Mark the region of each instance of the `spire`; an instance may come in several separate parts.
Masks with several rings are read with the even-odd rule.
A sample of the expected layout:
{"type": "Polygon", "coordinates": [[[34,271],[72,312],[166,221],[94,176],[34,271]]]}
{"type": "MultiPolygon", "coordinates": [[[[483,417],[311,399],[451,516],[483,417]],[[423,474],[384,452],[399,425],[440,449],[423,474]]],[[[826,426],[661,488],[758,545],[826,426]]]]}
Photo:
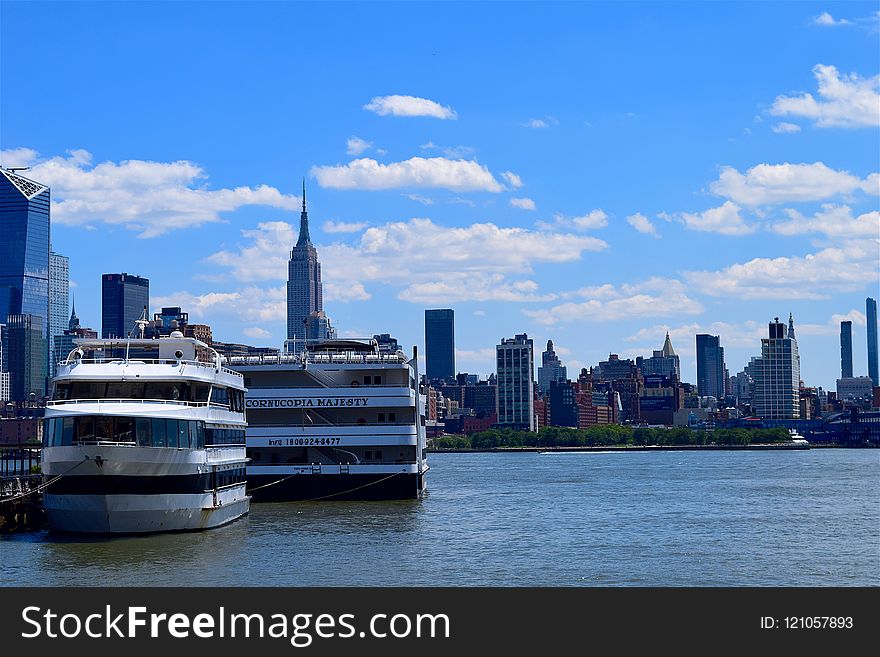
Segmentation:
{"type": "Polygon", "coordinates": [[[302,208],[299,237],[296,246],[311,245],[308,224],[308,217],[306,207],[306,199],[305,180],[303,177],[302,204],[302,208]]]}
{"type": "Polygon", "coordinates": [[[789,321],[788,334],[788,338],[792,339],[796,339],[794,326],[793,317],[792,313],[790,313],[789,321]]]}
{"type": "Polygon", "coordinates": [[[68,325],[68,330],[79,328],[80,323],[75,311],[75,298],[72,294],[72,310],[68,325]]]}
{"type": "Polygon", "coordinates": [[[663,357],[671,357],[676,355],[672,346],[670,337],[668,331],[667,331],[663,347],[662,352],[663,357]]]}

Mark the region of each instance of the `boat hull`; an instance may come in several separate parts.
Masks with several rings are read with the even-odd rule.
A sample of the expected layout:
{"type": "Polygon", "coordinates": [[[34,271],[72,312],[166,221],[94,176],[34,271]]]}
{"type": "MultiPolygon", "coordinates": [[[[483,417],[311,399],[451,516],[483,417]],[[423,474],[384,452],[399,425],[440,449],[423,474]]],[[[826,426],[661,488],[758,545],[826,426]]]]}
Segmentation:
{"type": "Polygon", "coordinates": [[[249,512],[250,498],[243,495],[242,487],[235,487],[230,490],[218,491],[216,502],[212,493],[189,494],[164,494],[150,495],[134,494],[104,495],[96,494],[62,495],[44,494],[44,507],[50,528],[57,531],[79,533],[118,534],[132,534],[200,530],[214,528],[236,520],[249,512]]]}
{"type": "Polygon", "coordinates": [[[425,488],[425,472],[419,473],[402,472],[389,475],[385,473],[353,474],[293,474],[284,479],[284,475],[258,475],[248,474],[248,491],[254,502],[271,502],[325,500],[331,501],[416,499],[423,495],[425,488]]]}

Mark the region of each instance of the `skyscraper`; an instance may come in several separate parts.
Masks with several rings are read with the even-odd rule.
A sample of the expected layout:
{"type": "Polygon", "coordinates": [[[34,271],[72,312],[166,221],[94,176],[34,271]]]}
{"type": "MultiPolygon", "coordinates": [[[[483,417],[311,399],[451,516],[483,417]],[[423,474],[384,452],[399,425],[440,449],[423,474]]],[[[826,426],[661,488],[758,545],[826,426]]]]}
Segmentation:
{"type": "Polygon", "coordinates": [[[142,315],[146,307],[149,317],[149,279],[123,273],[121,274],[103,274],[102,279],[102,338],[126,338],[131,332],[134,336],[135,323],[142,315]]]}
{"type": "Polygon", "coordinates": [[[455,374],[454,341],[454,311],[450,309],[427,309],[425,313],[425,335],[426,377],[430,381],[454,379],[455,374]]]}
{"type": "Polygon", "coordinates": [[[762,355],[752,360],[751,367],[754,382],[753,407],[756,415],[763,419],[800,419],[799,389],[800,385],[800,363],[797,343],[793,330],[786,331],[786,327],[775,318],[769,325],[769,337],[762,339],[762,355]]]}
{"type": "Polygon", "coordinates": [[[636,363],[643,375],[655,374],[670,377],[674,376],[677,380],[681,381],[680,361],[679,357],[675,352],[671,343],[669,334],[667,331],[664,343],[661,349],[653,351],[653,356],[650,358],[637,357],[636,363]]]}
{"type": "Polygon", "coordinates": [[[720,337],[706,334],[697,334],[696,339],[697,385],[699,395],[705,397],[711,396],[721,400],[725,394],[725,376],[724,349],[720,345],[720,337]]]}
{"type": "Polygon", "coordinates": [[[38,340],[13,356],[13,346],[9,346],[10,354],[7,360],[14,400],[16,390],[21,391],[25,376],[28,387],[37,386],[36,380],[41,379],[44,386],[47,377],[49,313],[49,268],[50,188],[5,169],[0,169],[0,323],[7,322],[7,316],[17,316],[16,322],[8,322],[9,337],[15,330],[20,338],[23,325],[32,330],[39,330],[41,334],[38,340]],[[45,347],[45,353],[41,354],[35,351],[38,342],[45,347]],[[24,353],[34,361],[23,362],[18,358],[24,353]],[[35,368],[43,367],[41,377],[35,368]],[[23,316],[33,316],[33,320],[22,319],[23,316]]]}
{"type": "Polygon", "coordinates": [[[841,321],[840,330],[841,378],[853,377],[852,339],[852,321],[841,321]]]}
{"type": "Polygon", "coordinates": [[[46,389],[48,349],[42,317],[34,314],[7,315],[6,330],[8,334],[6,345],[8,352],[6,356],[10,374],[10,398],[14,401],[28,401],[32,393],[35,400],[43,399],[46,389]]]}
{"type": "Polygon", "coordinates": [[[496,347],[497,400],[497,423],[500,427],[533,431],[537,431],[534,404],[534,372],[533,341],[525,334],[517,334],[514,338],[502,340],[496,347]]]}
{"type": "MultiPolygon", "coordinates": [[[[321,273],[321,266],[318,261],[317,252],[310,240],[306,200],[305,184],[303,180],[302,207],[299,235],[296,245],[291,249],[288,270],[287,295],[287,339],[300,341],[306,339],[316,339],[320,337],[308,334],[308,318],[314,313],[323,312],[323,303],[321,273]]],[[[320,326],[319,322],[312,322],[316,326],[320,326]]]]}
{"type": "Polygon", "coordinates": [[[866,301],[867,339],[868,374],[871,379],[874,386],[880,386],[880,373],[878,373],[878,332],[877,303],[875,299],[868,297],[866,301]]]}
{"type": "Polygon", "coordinates": [[[65,330],[68,321],[69,299],[69,257],[50,251],[49,270],[49,327],[48,336],[50,357],[48,363],[48,376],[53,378],[55,371],[55,340],[57,336],[61,336],[65,330]]]}
{"type": "Polygon", "coordinates": [[[538,388],[542,395],[549,395],[551,382],[563,382],[567,380],[567,368],[563,366],[554,349],[552,340],[548,340],[546,351],[542,352],[542,365],[538,369],[538,388]]]}

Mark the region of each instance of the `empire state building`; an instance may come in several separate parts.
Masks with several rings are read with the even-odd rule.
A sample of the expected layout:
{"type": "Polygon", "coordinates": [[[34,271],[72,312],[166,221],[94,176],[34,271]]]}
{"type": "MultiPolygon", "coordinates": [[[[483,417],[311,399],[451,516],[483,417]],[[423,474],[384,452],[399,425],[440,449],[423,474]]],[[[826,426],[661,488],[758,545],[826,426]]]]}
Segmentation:
{"type": "Polygon", "coordinates": [[[317,252],[310,240],[308,218],[306,207],[305,183],[303,183],[302,209],[298,239],[290,254],[287,289],[287,340],[300,341],[306,339],[325,339],[333,336],[334,332],[323,310],[323,304],[321,274],[321,266],[318,261],[317,252]]]}

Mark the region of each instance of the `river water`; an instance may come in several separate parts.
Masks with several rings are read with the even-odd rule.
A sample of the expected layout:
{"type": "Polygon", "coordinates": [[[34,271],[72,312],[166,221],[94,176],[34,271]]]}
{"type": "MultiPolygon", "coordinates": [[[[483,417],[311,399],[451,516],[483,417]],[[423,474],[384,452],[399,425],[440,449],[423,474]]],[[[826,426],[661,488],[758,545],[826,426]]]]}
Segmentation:
{"type": "Polygon", "coordinates": [[[250,515],[225,527],[198,533],[108,538],[71,538],[44,531],[0,537],[0,581],[3,585],[46,586],[644,586],[831,586],[880,585],[880,449],[814,449],[807,451],[695,451],[556,453],[450,453],[429,455],[428,491],[422,500],[383,502],[324,502],[252,505],[250,515]]]}

